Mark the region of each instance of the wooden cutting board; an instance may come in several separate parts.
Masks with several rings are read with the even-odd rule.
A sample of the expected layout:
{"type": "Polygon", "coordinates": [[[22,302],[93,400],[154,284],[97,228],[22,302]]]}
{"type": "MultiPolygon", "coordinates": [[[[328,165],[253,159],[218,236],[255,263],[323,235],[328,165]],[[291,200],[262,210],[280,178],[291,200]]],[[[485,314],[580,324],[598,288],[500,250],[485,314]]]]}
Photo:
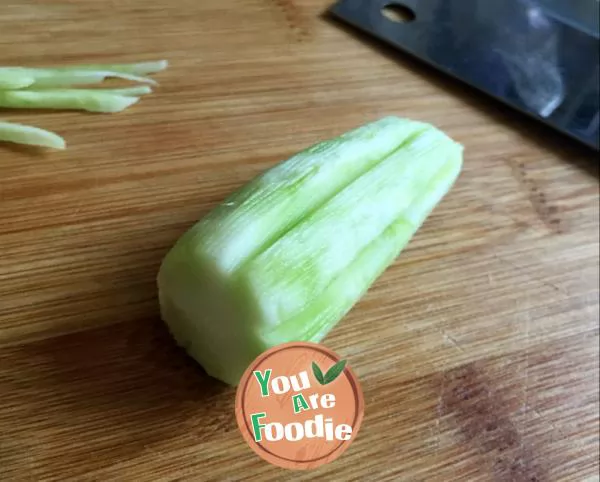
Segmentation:
{"type": "Polygon", "coordinates": [[[0,65],[24,65],[169,59],[171,68],[155,77],[162,83],[155,93],[121,115],[107,115],[55,112],[0,112],[2,118],[54,130],[68,139],[68,151],[54,152],[2,145],[0,149],[0,481],[314,480],[483,481],[598,481],[598,296],[599,254],[598,162],[594,154],[409,61],[323,18],[327,0],[127,0],[6,0],[0,3],[0,65]],[[234,391],[211,380],[173,345],[158,316],[154,278],[162,257],[181,233],[234,189],[258,173],[311,144],[391,113],[433,123],[465,145],[465,168],[458,182],[402,255],[323,343],[350,360],[365,393],[366,415],[356,441],[340,459],[311,473],[288,472],[269,466],[252,453],[238,432],[233,411],[234,391]]]}

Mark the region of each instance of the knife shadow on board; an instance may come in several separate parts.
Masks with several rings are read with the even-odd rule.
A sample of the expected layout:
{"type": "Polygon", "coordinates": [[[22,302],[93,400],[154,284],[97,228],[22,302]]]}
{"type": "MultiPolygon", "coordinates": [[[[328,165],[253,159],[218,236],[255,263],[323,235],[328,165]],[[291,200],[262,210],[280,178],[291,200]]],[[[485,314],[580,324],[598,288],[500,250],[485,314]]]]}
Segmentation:
{"type": "MultiPolygon", "coordinates": [[[[330,9],[322,13],[322,19],[351,37],[350,41],[356,40],[374,51],[374,55],[381,55],[393,62],[400,68],[408,70],[421,76],[424,80],[458,98],[463,102],[488,116],[491,122],[500,124],[509,129],[517,131],[526,141],[531,142],[543,149],[549,149],[566,161],[574,165],[595,178],[600,178],[600,173],[597,155],[592,149],[528,116],[483,93],[452,76],[441,72],[424,61],[398,50],[384,41],[377,38],[340,20],[330,9]]],[[[561,86],[549,81],[547,90],[551,93],[561,86]]],[[[402,96],[401,89],[397,89],[392,95],[402,96]]],[[[507,69],[505,75],[512,75],[507,69]]]]}

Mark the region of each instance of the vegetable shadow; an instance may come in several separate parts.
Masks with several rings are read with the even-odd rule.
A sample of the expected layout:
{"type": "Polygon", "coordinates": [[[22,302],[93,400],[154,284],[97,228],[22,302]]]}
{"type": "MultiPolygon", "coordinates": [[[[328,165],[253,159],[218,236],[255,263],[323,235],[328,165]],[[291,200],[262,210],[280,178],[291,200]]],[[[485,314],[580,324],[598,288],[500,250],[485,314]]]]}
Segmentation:
{"type": "Polygon", "coordinates": [[[170,450],[173,444],[195,445],[222,437],[225,433],[236,429],[234,410],[234,390],[211,378],[173,342],[164,324],[158,319],[142,319],[61,336],[5,349],[0,352],[0,392],[9,395],[0,408],[0,419],[8,420],[0,437],[0,462],[17,478],[78,477],[136,457],[170,450]]]}

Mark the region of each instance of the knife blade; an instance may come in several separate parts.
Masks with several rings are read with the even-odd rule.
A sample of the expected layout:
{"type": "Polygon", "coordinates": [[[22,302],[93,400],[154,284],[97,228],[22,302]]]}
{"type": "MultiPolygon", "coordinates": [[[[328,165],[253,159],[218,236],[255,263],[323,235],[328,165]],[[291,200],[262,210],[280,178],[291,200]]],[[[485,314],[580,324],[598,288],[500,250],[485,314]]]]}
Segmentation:
{"type": "Polygon", "coordinates": [[[500,3],[484,0],[340,0],[329,9],[334,17],[395,47],[398,51],[412,56],[525,114],[595,149],[600,150],[600,65],[599,0],[573,0],[568,3],[558,0],[504,0],[500,3]],[[392,9],[403,9],[411,14],[397,22],[386,12],[392,9]]]}

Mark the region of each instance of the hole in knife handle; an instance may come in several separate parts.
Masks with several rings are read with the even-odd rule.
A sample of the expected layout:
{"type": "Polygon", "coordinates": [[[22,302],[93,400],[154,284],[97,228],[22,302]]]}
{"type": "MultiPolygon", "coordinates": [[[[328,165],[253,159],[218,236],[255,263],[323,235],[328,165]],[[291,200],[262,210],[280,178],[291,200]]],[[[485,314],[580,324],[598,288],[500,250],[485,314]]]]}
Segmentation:
{"type": "Polygon", "coordinates": [[[414,21],[416,17],[415,12],[410,8],[404,5],[396,3],[390,3],[382,8],[381,12],[383,16],[394,22],[399,23],[408,23],[414,21]]]}

